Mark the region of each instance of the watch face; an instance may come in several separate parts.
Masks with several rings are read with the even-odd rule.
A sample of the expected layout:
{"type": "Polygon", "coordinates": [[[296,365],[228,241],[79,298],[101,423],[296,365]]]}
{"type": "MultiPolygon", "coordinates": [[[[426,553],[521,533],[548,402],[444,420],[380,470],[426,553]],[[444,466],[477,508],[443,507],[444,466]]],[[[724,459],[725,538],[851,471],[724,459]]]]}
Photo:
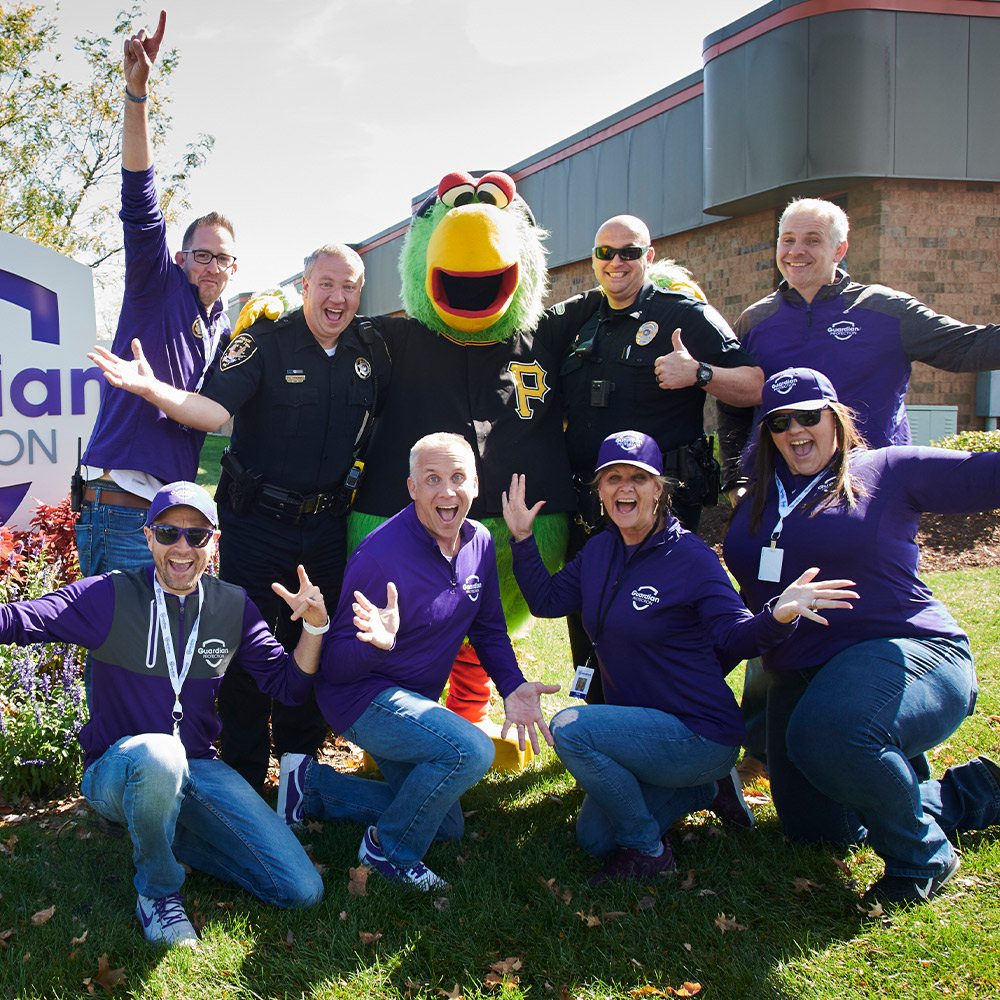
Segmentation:
{"type": "Polygon", "coordinates": [[[698,387],[702,387],[708,384],[711,380],[714,373],[712,367],[703,363],[698,366],[696,378],[696,384],[698,387]]]}

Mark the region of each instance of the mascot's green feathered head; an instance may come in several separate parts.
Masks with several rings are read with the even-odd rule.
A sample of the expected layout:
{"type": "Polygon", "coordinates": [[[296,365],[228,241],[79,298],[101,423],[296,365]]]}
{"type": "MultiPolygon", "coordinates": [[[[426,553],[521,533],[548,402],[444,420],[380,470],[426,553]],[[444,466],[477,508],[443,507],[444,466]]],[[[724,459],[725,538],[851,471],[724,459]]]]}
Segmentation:
{"type": "Polygon", "coordinates": [[[435,195],[426,200],[414,216],[402,248],[399,261],[404,309],[425,325],[460,343],[486,343],[506,340],[516,332],[534,329],[542,315],[547,279],[543,241],[548,232],[536,226],[528,205],[517,195],[513,179],[502,172],[491,172],[477,179],[457,171],[442,178],[435,195]]]}

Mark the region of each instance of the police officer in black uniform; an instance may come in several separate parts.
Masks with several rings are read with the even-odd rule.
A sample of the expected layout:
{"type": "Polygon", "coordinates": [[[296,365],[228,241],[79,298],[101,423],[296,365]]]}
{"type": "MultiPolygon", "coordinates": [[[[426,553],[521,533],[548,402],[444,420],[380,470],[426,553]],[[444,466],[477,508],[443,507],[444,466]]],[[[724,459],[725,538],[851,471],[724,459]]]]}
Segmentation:
{"type": "MultiPolygon", "coordinates": [[[[703,411],[707,392],[725,401],[759,398],[763,377],[717,310],[685,292],[659,289],[645,275],[655,255],[647,226],[635,216],[621,215],[607,220],[596,233],[591,265],[606,296],[596,314],[581,327],[561,369],[561,386],[567,421],[566,432],[570,461],[580,500],[580,516],[571,530],[568,560],[601,525],[590,488],[600,444],[609,434],[628,428],[653,436],[664,455],[664,474],[680,481],[681,487],[670,500],[683,527],[696,531],[703,503],[716,501],[720,481],[710,442],[704,436],[703,411]]],[[[585,664],[592,646],[577,618],[567,621],[575,664],[585,664]]]]}
{"type": "MultiPolygon", "coordinates": [[[[125,362],[104,351],[100,363],[112,384],[142,395],[175,421],[206,430],[216,429],[235,416],[233,433],[216,496],[220,523],[228,537],[219,552],[222,579],[244,587],[286,649],[293,649],[302,625],[290,621],[287,606],[271,591],[271,581],[297,586],[297,567],[301,562],[332,608],[338,602],[346,555],[346,523],[356,451],[362,449],[390,384],[390,361],[382,338],[370,325],[356,320],[365,268],[359,255],[343,244],[320,246],[305,262],[302,308],[273,321],[262,319],[230,342],[215,374],[200,394],[185,392],[156,379],[138,348],[133,362],[125,362]]],[[[262,793],[270,755],[269,716],[272,720],[275,752],[316,753],[328,729],[311,696],[307,705],[293,708],[270,702],[247,673],[235,669],[219,691],[222,758],[262,793]]]]}
{"type": "MultiPolygon", "coordinates": [[[[232,340],[204,394],[235,415],[231,447],[225,458],[217,496],[221,529],[229,536],[220,548],[221,578],[244,587],[285,648],[293,649],[301,629],[271,589],[272,579],[290,585],[300,562],[333,607],[338,601],[346,557],[346,523],[350,492],[344,485],[353,465],[356,446],[363,441],[389,387],[389,358],[383,342],[370,325],[356,321],[364,272],[362,259],[347,246],[330,245],[319,248],[305,261],[302,308],[273,321],[262,319],[232,340]]],[[[257,788],[263,790],[270,750],[266,721],[270,715],[276,756],[289,752],[313,755],[326,738],[327,726],[311,697],[305,706],[287,707],[262,694],[249,674],[238,670],[219,690],[219,712],[223,726],[220,740],[223,759],[257,788]]]]}

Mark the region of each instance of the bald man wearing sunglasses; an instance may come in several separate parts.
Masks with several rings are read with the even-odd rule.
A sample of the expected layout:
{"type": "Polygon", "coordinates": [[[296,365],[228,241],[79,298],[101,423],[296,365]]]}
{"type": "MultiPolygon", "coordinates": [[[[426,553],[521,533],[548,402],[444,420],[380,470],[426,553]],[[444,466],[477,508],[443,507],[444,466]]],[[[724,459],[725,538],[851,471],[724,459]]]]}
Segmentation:
{"type": "MultiPolygon", "coordinates": [[[[600,526],[597,513],[583,508],[592,504],[590,487],[600,446],[605,437],[627,426],[652,436],[664,455],[663,473],[683,483],[671,498],[672,508],[685,529],[696,531],[703,503],[716,501],[719,475],[704,433],[704,406],[708,394],[738,407],[758,402],[764,378],[718,311],[696,296],[701,291],[690,281],[669,289],[654,284],[648,273],[655,256],[648,227],[637,216],[619,215],[607,220],[597,231],[592,257],[593,270],[605,296],[597,313],[581,328],[561,369],[561,386],[567,420],[566,439],[581,508],[580,522],[571,528],[569,559],[600,526]]],[[[575,664],[584,664],[591,648],[583,629],[570,620],[570,636],[575,664]]]]}

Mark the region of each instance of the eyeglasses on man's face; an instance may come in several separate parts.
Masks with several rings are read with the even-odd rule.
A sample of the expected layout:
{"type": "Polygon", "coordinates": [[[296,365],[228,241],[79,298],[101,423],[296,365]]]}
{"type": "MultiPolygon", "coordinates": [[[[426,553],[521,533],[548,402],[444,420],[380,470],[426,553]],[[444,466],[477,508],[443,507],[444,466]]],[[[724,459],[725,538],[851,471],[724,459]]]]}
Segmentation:
{"type": "Polygon", "coordinates": [[[199,264],[205,265],[210,264],[213,259],[217,262],[219,268],[223,271],[229,270],[236,263],[236,257],[223,253],[216,254],[207,250],[200,249],[196,250],[184,250],[183,253],[192,255],[195,261],[199,264]]]}

